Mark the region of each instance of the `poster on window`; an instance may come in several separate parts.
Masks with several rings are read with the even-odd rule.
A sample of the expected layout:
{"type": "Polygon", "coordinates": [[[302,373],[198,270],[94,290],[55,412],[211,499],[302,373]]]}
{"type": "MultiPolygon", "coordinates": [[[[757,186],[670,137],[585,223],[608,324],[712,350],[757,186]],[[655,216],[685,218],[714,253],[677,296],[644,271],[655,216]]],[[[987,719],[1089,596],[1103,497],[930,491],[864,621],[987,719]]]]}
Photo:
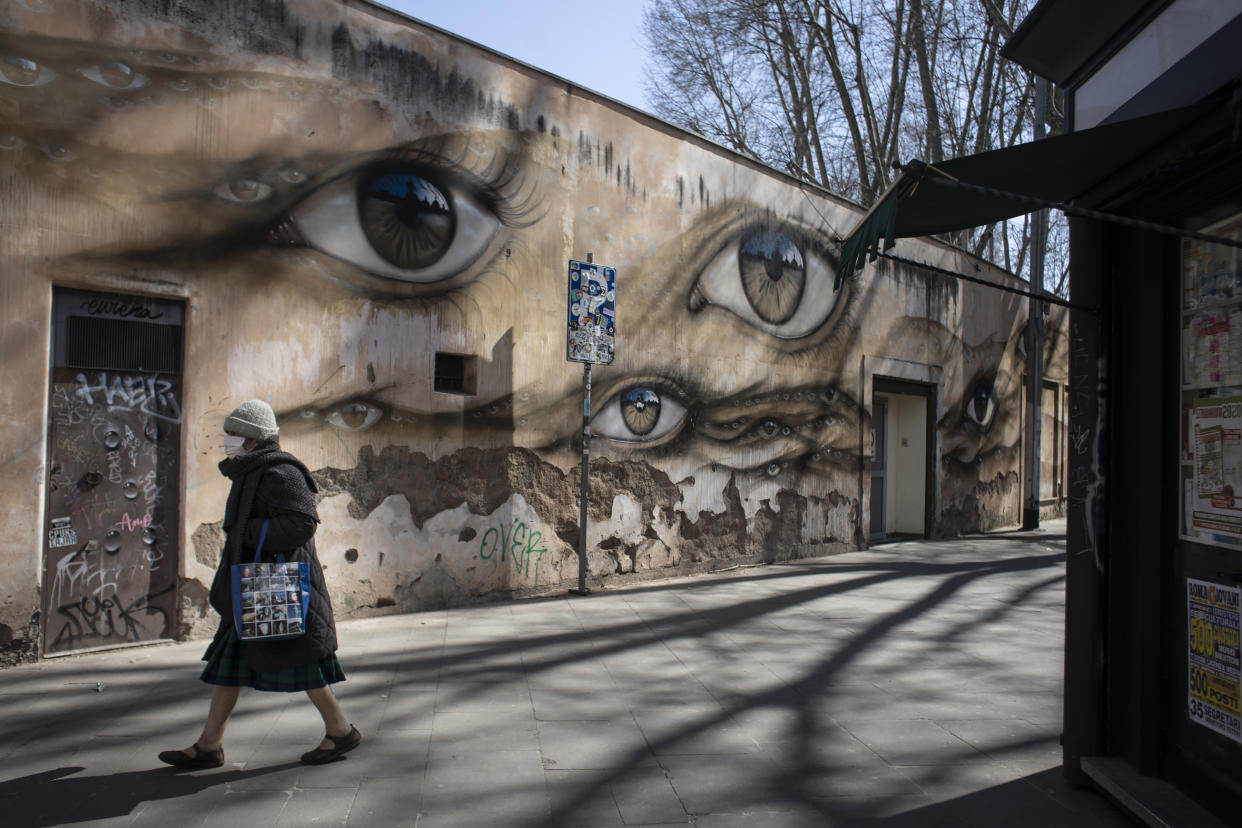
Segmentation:
{"type": "Polygon", "coordinates": [[[1192,579],[1187,579],[1188,635],[1188,715],[1191,720],[1238,742],[1242,742],[1242,675],[1239,658],[1240,604],[1241,589],[1192,579]]]}
{"type": "Polygon", "coordinates": [[[614,361],[616,337],[615,284],[615,269],[597,264],[570,260],[569,269],[567,359],[571,361],[608,365],[614,361]]]}
{"type": "Polygon", "coordinates": [[[1190,532],[1223,543],[1242,544],[1242,396],[1195,399],[1190,426],[1190,437],[1193,450],[1194,485],[1189,505],[1191,511],[1190,532]]]}

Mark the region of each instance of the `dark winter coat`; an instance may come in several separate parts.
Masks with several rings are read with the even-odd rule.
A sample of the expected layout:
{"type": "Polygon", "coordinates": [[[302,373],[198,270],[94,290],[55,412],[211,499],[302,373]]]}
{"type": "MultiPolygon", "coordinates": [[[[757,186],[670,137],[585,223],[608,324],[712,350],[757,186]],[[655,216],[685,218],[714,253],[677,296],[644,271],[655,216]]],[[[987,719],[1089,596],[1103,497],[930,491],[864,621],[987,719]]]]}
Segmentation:
{"type": "Polygon", "coordinates": [[[222,618],[209,652],[233,625],[231,566],[253,561],[264,521],[270,521],[261,560],[274,563],[279,553],[288,561],[309,562],[311,588],[304,635],[294,639],[269,642],[241,642],[250,669],[265,673],[316,662],[336,652],[337,638],[330,599],[312,538],[319,522],[313,494],[318,490],[307,468],[293,456],[280,450],[276,438],[261,443],[248,453],[223,460],[219,465],[221,472],[232,481],[223,524],[227,544],[210,590],[210,603],[222,618]]]}

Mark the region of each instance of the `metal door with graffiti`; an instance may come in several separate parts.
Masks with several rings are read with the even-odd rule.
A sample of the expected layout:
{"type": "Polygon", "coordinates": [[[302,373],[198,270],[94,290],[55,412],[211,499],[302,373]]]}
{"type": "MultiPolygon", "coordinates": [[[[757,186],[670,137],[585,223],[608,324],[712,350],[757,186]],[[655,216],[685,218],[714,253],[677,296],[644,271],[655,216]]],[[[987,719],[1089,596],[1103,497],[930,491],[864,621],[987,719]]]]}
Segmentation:
{"type": "Polygon", "coordinates": [[[141,297],[56,290],[53,305],[53,363],[49,408],[48,475],[43,587],[44,653],[50,655],[171,638],[174,632],[178,566],[181,367],[183,307],[179,303],[141,297]]]}

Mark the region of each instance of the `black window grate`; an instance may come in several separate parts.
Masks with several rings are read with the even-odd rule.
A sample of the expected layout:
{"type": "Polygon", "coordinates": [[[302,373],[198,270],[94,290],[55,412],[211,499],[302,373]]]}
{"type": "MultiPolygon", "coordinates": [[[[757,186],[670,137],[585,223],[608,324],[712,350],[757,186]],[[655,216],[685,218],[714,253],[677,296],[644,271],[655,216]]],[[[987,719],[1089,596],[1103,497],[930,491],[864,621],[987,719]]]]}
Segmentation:
{"type": "Polygon", "coordinates": [[[434,371],[434,391],[463,392],[465,388],[465,356],[456,354],[436,353],[434,371]]]}
{"type": "Polygon", "coordinates": [[[70,316],[67,320],[64,367],[120,371],[135,371],[180,374],[182,370],[182,327],[178,325],[165,325],[133,321],[91,317],[70,316]]]}

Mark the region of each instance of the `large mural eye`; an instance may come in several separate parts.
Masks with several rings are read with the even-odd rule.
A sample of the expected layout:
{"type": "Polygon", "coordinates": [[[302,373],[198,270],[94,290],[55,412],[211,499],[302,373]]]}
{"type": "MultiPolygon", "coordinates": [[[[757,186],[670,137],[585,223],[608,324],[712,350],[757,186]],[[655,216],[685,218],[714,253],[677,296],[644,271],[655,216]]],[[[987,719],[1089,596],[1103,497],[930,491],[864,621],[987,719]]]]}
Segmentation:
{"type": "Polygon", "coordinates": [[[10,85],[22,87],[40,87],[51,83],[58,76],[55,71],[47,67],[39,65],[36,61],[18,56],[4,56],[0,63],[0,81],[10,85]]]}
{"type": "Polygon", "coordinates": [[[377,276],[416,284],[436,283],[461,273],[484,253],[502,224],[493,196],[450,171],[419,163],[397,164],[338,177],[305,198],[268,232],[273,241],[307,245],[377,276]]]}
{"type": "Polygon", "coordinates": [[[670,438],[680,431],[688,416],[686,405],[669,392],[649,386],[632,386],[620,392],[607,401],[592,418],[592,431],[595,435],[618,442],[627,443],[653,443],[670,438]]]}
{"type": "MultiPolygon", "coordinates": [[[[347,432],[363,432],[373,427],[383,419],[387,412],[385,408],[366,399],[328,401],[320,408],[297,409],[278,413],[278,420],[284,422],[290,429],[317,428],[326,425],[338,431],[347,432]]],[[[392,419],[401,419],[395,415],[392,419]]]]}
{"type": "Polygon", "coordinates": [[[963,415],[966,422],[981,431],[985,431],[990,427],[995,416],[997,405],[991,382],[980,381],[976,384],[971,396],[967,401],[966,407],[963,415]]]}
{"type": "Polygon", "coordinates": [[[732,237],[702,271],[690,293],[689,308],[695,312],[710,304],[726,309],[760,330],[781,339],[797,339],[813,333],[828,319],[837,303],[838,295],[833,286],[837,261],[806,232],[790,223],[749,229],[732,237]]]}

